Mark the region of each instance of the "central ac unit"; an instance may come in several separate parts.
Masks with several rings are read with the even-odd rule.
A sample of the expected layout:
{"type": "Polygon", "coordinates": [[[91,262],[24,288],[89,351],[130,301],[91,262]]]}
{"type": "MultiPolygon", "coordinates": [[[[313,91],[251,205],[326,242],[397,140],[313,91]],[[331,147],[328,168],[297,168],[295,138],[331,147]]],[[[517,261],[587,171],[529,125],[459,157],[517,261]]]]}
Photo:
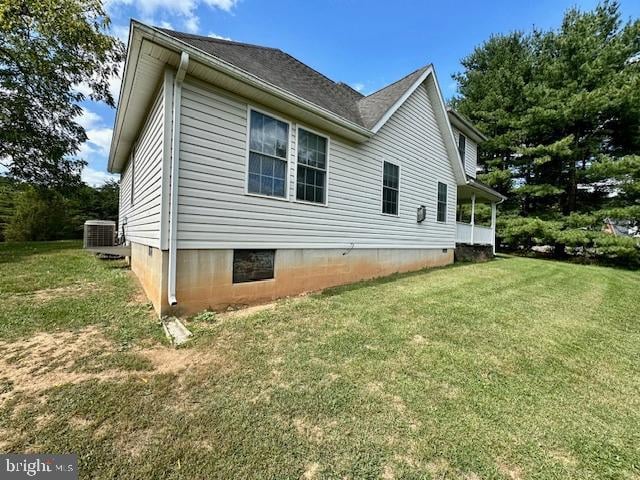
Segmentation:
{"type": "Polygon", "coordinates": [[[84,223],[84,248],[110,247],[115,245],[116,237],[116,224],[114,221],[102,220],[89,220],[84,223]]]}

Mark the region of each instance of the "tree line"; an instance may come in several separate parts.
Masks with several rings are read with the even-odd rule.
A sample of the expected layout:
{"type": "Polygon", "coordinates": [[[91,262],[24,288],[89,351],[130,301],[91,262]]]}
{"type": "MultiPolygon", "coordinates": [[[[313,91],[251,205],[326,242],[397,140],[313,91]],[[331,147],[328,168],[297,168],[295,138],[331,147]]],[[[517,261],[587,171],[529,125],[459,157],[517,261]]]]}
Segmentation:
{"type": "Polygon", "coordinates": [[[119,186],[117,181],[109,181],[99,187],[92,187],[85,184],[63,191],[14,181],[6,177],[0,177],[0,241],[40,241],[82,238],[84,222],[89,219],[117,220],[119,196],[119,186]]]}
{"type": "Polygon", "coordinates": [[[483,144],[479,161],[482,171],[479,178],[509,197],[499,210],[498,235],[503,247],[526,250],[539,246],[552,248],[556,257],[575,255],[637,266],[640,262],[640,251],[637,238],[613,237],[602,232],[604,220],[611,219],[633,225],[640,223],[640,52],[640,20],[622,21],[619,2],[605,1],[591,11],[568,9],[559,28],[547,31],[516,32],[493,36],[462,60],[463,71],[453,76],[458,84],[459,95],[452,101],[454,107],[473,121],[491,139],[483,144]]]}
{"type": "MultiPolygon", "coordinates": [[[[530,252],[535,246],[551,249],[556,257],[576,256],[640,267],[640,249],[637,238],[609,236],[602,232],[604,219],[640,224],[640,19],[622,21],[619,2],[606,0],[592,10],[568,9],[559,28],[494,35],[461,61],[463,70],[454,76],[459,92],[451,104],[491,138],[480,147],[481,180],[509,197],[499,210],[497,237],[502,247],[530,252]]],[[[116,184],[93,190],[80,182],[80,171],[87,163],[76,155],[87,134],[77,120],[83,101],[91,99],[114,107],[108,84],[124,57],[124,44],[109,34],[110,21],[100,0],[2,0],[0,11],[0,165],[6,176],[0,183],[0,222],[8,239],[48,239],[79,235],[80,220],[92,216],[114,219],[117,209],[116,184]]]]}

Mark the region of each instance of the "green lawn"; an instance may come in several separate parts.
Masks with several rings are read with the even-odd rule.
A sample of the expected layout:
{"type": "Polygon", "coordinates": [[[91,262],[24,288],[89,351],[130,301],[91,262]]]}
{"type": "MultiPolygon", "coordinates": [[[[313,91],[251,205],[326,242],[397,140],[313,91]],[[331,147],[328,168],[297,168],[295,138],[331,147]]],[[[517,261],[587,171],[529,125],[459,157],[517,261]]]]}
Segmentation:
{"type": "Polygon", "coordinates": [[[167,348],[148,306],[137,303],[134,281],[119,262],[101,262],[77,250],[75,242],[0,247],[0,293],[0,451],[77,452],[81,458],[81,478],[370,478],[639,479],[640,467],[640,272],[520,258],[502,258],[486,264],[467,264],[357,284],[279,303],[275,309],[248,316],[210,315],[188,322],[196,337],[185,349],[167,348]]]}

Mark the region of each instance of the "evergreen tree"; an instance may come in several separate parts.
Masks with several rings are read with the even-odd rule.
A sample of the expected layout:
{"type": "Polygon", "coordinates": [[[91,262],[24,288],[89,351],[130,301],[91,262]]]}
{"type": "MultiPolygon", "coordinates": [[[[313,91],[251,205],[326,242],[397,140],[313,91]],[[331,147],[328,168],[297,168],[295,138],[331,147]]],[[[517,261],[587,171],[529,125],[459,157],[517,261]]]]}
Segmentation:
{"type": "MultiPolygon", "coordinates": [[[[608,257],[607,249],[612,240],[602,238],[602,219],[615,213],[617,218],[640,222],[639,209],[638,157],[632,156],[640,151],[640,19],[622,24],[619,3],[607,0],[592,11],[584,12],[574,8],[566,12],[562,25],[556,30],[494,36],[461,61],[465,71],[454,76],[459,85],[460,96],[452,103],[492,138],[482,146],[480,162],[484,171],[480,178],[510,197],[501,210],[499,234],[504,242],[514,247],[529,248],[535,245],[554,245],[556,254],[563,255],[567,246],[574,252],[594,252],[608,257]]],[[[620,239],[626,250],[622,256],[628,259],[634,244],[620,239]]]]}

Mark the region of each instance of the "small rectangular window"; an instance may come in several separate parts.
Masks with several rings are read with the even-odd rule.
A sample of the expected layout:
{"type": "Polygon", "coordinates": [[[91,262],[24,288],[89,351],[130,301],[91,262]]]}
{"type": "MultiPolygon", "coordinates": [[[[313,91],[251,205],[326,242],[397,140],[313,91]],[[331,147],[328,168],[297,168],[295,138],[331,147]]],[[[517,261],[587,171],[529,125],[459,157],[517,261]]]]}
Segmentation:
{"type": "Polygon", "coordinates": [[[458,148],[461,159],[464,165],[465,162],[466,146],[466,138],[461,132],[459,135],[458,144],[458,148]]]}
{"type": "Polygon", "coordinates": [[[447,185],[438,181],[438,188],[437,211],[437,221],[442,222],[446,222],[447,198],[447,185]]]}
{"type": "Polygon", "coordinates": [[[298,132],[297,165],[297,178],[296,199],[314,203],[324,204],[326,197],[327,167],[327,138],[314,134],[299,127],[298,132]]]}
{"type": "Polygon", "coordinates": [[[246,250],[234,250],[233,263],[233,283],[240,283],[270,279],[274,278],[275,250],[246,250]]]}
{"type": "Polygon", "coordinates": [[[251,110],[250,117],[249,147],[248,192],[262,195],[282,198],[286,197],[286,186],[288,158],[287,154],[288,150],[289,126],[286,122],[281,121],[256,111],[251,110]]]}
{"type": "Polygon", "coordinates": [[[399,183],[399,166],[385,161],[383,165],[383,181],[382,204],[382,213],[393,215],[398,215],[399,183]]]}

